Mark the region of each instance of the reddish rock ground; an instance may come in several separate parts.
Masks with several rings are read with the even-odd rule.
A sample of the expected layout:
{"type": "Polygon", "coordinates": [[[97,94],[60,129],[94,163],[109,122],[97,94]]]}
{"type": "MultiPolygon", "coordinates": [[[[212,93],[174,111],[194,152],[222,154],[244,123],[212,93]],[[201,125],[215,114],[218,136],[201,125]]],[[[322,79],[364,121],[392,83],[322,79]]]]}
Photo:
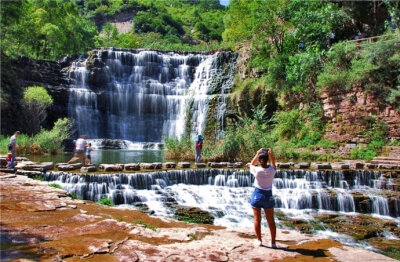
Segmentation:
{"type": "Polygon", "coordinates": [[[71,199],[66,191],[50,187],[47,183],[12,174],[0,174],[0,196],[2,244],[1,259],[5,261],[126,261],[396,261],[380,254],[343,245],[338,242],[309,235],[305,235],[295,231],[278,230],[277,237],[278,250],[269,248],[270,239],[268,230],[263,228],[263,241],[267,246],[254,247],[255,234],[252,228],[231,230],[220,227],[184,223],[172,220],[152,217],[138,211],[100,205],[93,202],[71,199]]]}

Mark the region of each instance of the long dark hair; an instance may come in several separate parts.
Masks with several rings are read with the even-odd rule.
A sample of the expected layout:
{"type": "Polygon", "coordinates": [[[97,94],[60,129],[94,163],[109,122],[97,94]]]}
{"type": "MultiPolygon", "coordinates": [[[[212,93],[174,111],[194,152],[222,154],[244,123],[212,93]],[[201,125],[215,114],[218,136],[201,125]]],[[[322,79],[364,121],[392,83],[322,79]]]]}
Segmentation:
{"type": "Polygon", "coordinates": [[[268,154],[264,153],[260,153],[262,154],[259,154],[258,159],[261,164],[261,161],[259,160],[264,159],[265,161],[265,167],[269,167],[268,163],[267,165],[269,158],[268,154]]]}

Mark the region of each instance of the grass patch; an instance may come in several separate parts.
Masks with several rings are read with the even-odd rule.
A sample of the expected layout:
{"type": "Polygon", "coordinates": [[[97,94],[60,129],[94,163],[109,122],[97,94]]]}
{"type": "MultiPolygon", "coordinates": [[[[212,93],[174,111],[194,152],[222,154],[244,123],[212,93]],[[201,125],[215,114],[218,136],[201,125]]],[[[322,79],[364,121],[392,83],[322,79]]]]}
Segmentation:
{"type": "Polygon", "coordinates": [[[155,232],[158,232],[158,228],[154,226],[150,225],[147,223],[143,222],[140,220],[138,221],[136,221],[135,224],[139,225],[143,225],[144,227],[149,229],[155,232]]]}
{"type": "Polygon", "coordinates": [[[63,188],[58,184],[54,183],[51,184],[49,184],[49,186],[54,188],[61,189],[63,188]]]}
{"type": "Polygon", "coordinates": [[[82,198],[74,193],[70,193],[69,196],[73,199],[77,199],[82,200],[82,198]]]}
{"type": "Polygon", "coordinates": [[[105,197],[107,198],[104,198],[100,199],[97,203],[108,206],[113,206],[115,205],[113,201],[109,198],[105,197]]]}
{"type": "Polygon", "coordinates": [[[40,175],[36,175],[32,177],[34,180],[43,181],[46,179],[42,178],[44,177],[40,175]]]}

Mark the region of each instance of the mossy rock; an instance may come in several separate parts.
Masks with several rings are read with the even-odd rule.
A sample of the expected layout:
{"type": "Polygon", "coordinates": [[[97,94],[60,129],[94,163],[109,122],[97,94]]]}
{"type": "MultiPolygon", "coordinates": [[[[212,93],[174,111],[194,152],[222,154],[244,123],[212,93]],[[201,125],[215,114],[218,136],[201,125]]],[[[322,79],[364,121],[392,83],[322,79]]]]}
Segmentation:
{"type": "Polygon", "coordinates": [[[205,224],[213,224],[214,220],[214,217],[209,214],[209,212],[193,207],[176,206],[172,207],[175,209],[174,214],[177,219],[181,221],[192,223],[205,224]]]}

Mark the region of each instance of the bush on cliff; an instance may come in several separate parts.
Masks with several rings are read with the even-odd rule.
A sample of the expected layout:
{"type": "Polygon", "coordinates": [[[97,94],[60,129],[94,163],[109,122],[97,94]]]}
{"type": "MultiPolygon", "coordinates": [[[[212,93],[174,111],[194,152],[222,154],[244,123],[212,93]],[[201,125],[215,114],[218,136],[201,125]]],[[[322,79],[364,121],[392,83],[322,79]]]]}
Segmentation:
{"type": "Polygon", "coordinates": [[[53,100],[51,96],[50,96],[45,88],[40,86],[31,86],[26,88],[24,92],[23,107],[24,105],[24,112],[26,119],[25,123],[27,127],[31,134],[35,134],[39,132],[41,123],[46,119],[47,115],[47,108],[53,104],[53,100]]]}

